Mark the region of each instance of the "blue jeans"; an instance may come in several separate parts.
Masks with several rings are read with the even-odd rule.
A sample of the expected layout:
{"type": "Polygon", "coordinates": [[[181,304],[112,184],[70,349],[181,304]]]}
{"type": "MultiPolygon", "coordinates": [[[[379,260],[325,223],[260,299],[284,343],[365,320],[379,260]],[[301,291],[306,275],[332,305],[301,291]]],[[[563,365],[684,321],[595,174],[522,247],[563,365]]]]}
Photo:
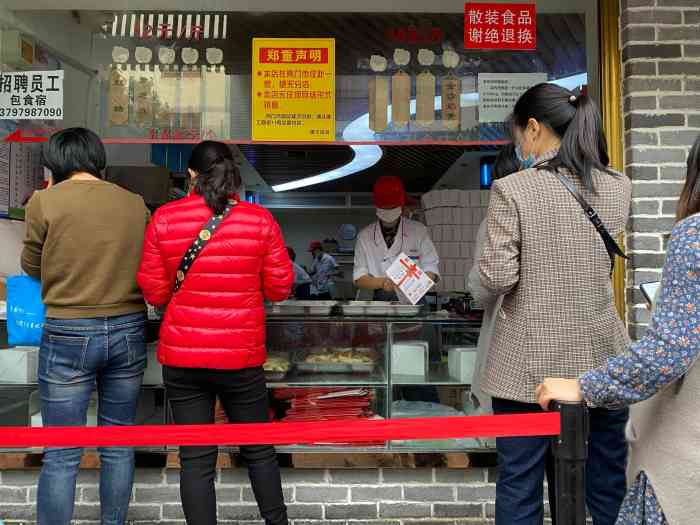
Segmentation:
{"type": "MultiPolygon", "coordinates": [[[[44,426],[86,426],[88,406],[95,384],[98,392],[98,426],[134,425],[139,394],[146,362],[145,315],[140,313],[99,319],[46,320],[39,356],[39,387],[41,398],[41,411],[44,426]]],[[[83,448],[46,448],[44,455],[37,496],[37,517],[39,525],[69,525],[73,515],[76,482],[83,448]]],[[[102,525],[121,525],[125,523],[133,483],[134,467],[134,448],[109,447],[99,449],[101,465],[100,480],[101,521],[102,525]]]]}
{"type": "MultiPolygon", "coordinates": [[[[545,458],[552,439],[548,437],[497,438],[499,472],[496,494],[496,525],[541,525],[544,519],[543,496],[543,485],[545,470],[545,458]]],[[[590,426],[591,430],[586,468],[586,502],[594,525],[614,525],[626,491],[626,479],[625,475],[628,449],[624,433],[629,414],[627,409],[618,410],[592,409],[590,413],[590,426]]],[[[493,409],[495,414],[533,413],[542,411],[538,405],[493,398],[493,409]]]]}

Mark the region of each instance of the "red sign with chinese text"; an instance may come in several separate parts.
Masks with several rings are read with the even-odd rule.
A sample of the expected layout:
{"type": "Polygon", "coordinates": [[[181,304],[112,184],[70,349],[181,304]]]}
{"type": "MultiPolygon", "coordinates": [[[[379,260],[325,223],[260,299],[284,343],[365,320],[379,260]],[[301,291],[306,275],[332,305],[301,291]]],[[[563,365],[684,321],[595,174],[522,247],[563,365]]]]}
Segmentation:
{"type": "Polygon", "coordinates": [[[329,58],[328,48],[274,48],[264,47],[259,50],[259,62],[262,64],[328,64],[329,58]]]}
{"type": "Polygon", "coordinates": [[[467,2],[465,6],[464,37],[465,49],[536,50],[536,9],[534,3],[512,3],[508,4],[467,2]]]}

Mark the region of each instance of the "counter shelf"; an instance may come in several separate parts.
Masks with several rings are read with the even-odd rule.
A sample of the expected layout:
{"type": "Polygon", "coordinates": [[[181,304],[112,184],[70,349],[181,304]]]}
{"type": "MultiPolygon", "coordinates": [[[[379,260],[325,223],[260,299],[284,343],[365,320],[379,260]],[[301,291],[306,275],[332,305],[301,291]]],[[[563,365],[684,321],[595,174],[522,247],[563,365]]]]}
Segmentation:
{"type": "MultiPolygon", "coordinates": [[[[270,316],[267,320],[268,351],[280,360],[287,356],[288,363],[269,373],[275,377],[268,384],[272,405],[276,419],[285,419],[292,404],[289,399],[279,400],[280,396],[295,396],[303,400],[298,402],[304,406],[304,398],[320,391],[362,391],[355,399],[363,399],[362,417],[376,417],[387,418],[474,414],[470,393],[471,378],[468,374],[481,325],[480,320],[434,314],[414,318],[377,316],[270,316]],[[456,375],[449,355],[460,352],[466,355],[460,375],[456,375]],[[332,364],[336,362],[347,364],[362,361],[363,365],[355,366],[356,374],[332,364]],[[305,357],[314,354],[319,365],[296,367],[305,357]],[[324,370],[323,363],[331,364],[324,370]]],[[[331,445],[304,445],[278,447],[282,453],[330,452],[376,453],[393,452],[467,452],[492,451],[493,443],[488,440],[380,442],[355,446],[331,445]]],[[[0,407],[0,425],[30,426],[38,411],[38,388],[36,383],[13,383],[0,376],[0,407]]],[[[168,406],[165,388],[161,385],[143,385],[139,424],[166,424],[174,422],[168,406]]],[[[148,324],[148,342],[157,339],[159,321],[151,318],[148,324]]],[[[138,451],[165,453],[176,449],[172,447],[152,447],[138,451]]],[[[223,451],[237,451],[236,447],[222,447],[223,451]]],[[[312,411],[303,413],[307,417],[316,417],[312,411]]],[[[38,452],[35,448],[19,452],[38,452]]],[[[0,346],[7,346],[6,341],[0,341],[0,346]]],[[[6,331],[2,325],[0,335],[6,331]]]]}

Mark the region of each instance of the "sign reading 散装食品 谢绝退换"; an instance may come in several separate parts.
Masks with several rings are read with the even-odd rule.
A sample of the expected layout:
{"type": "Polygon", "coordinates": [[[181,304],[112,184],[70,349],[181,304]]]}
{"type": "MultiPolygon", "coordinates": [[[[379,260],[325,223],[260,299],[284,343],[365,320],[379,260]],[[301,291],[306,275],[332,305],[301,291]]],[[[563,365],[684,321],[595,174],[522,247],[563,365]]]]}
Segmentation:
{"type": "Polygon", "coordinates": [[[0,119],[15,120],[63,120],[63,90],[64,70],[40,71],[4,72],[0,73],[0,119]]]}
{"type": "Polygon", "coordinates": [[[547,81],[547,73],[479,73],[478,78],[479,113],[478,120],[482,123],[498,123],[503,122],[507,119],[519,97],[532,86],[547,81]]]}
{"type": "Polygon", "coordinates": [[[333,141],[335,137],[335,39],[293,38],[253,38],[252,103],[252,139],[263,141],[333,141]]]}
{"type": "Polygon", "coordinates": [[[529,51],[536,49],[536,8],[535,3],[501,3],[467,2],[465,6],[464,33],[464,45],[466,49],[500,49],[504,50],[529,51]]]}

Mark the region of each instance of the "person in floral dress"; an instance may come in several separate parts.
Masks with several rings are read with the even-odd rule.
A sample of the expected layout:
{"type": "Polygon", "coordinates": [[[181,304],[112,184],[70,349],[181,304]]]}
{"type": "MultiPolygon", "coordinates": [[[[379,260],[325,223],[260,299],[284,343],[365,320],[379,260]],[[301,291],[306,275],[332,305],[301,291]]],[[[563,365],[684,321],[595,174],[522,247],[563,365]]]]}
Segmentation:
{"type": "MultiPolygon", "coordinates": [[[[700,138],[699,136],[688,158],[688,175],[678,208],[678,222],[672,232],[663,271],[660,295],[657,300],[649,329],[644,337],[622,354],[608,360],[607,365],[583,374],[577,379],[546,379],[537,389],[538,401],[545,410],[553,400],[568,401],[585,400],[590,407],[618,408],[641,402],[663,391],[665,395],[674,395],[666,387],[681,388],[681,381],[691,373],[696,383],[698,370],[692,370],[700,354],[700,138]]],[[[620,510],[616,525],[686,525],[675,516],[692,514],[699,505],[690,501],[683,504],[684,509],[672,508],[662,509],[650,478],[644,470],[640,470],[636,475],[620,510]],[[674,519],[666,519],[673,511],[674,519]]],[[[661,425],[666,411],[672,410],[664,399],[654,407],[657,412],[650,415],[661,425]]],[[[687,439],[690,449],[698,437],[688,420],[687,439]]],[[[687,462],[691,470],[693,458],[677,458],[680,464],[687,462]]],[[[677,489],[694,490],[679,484],[677,489]]],[[[669,465],[663,467],[666,471],[675,467],[669,465]]]]}

